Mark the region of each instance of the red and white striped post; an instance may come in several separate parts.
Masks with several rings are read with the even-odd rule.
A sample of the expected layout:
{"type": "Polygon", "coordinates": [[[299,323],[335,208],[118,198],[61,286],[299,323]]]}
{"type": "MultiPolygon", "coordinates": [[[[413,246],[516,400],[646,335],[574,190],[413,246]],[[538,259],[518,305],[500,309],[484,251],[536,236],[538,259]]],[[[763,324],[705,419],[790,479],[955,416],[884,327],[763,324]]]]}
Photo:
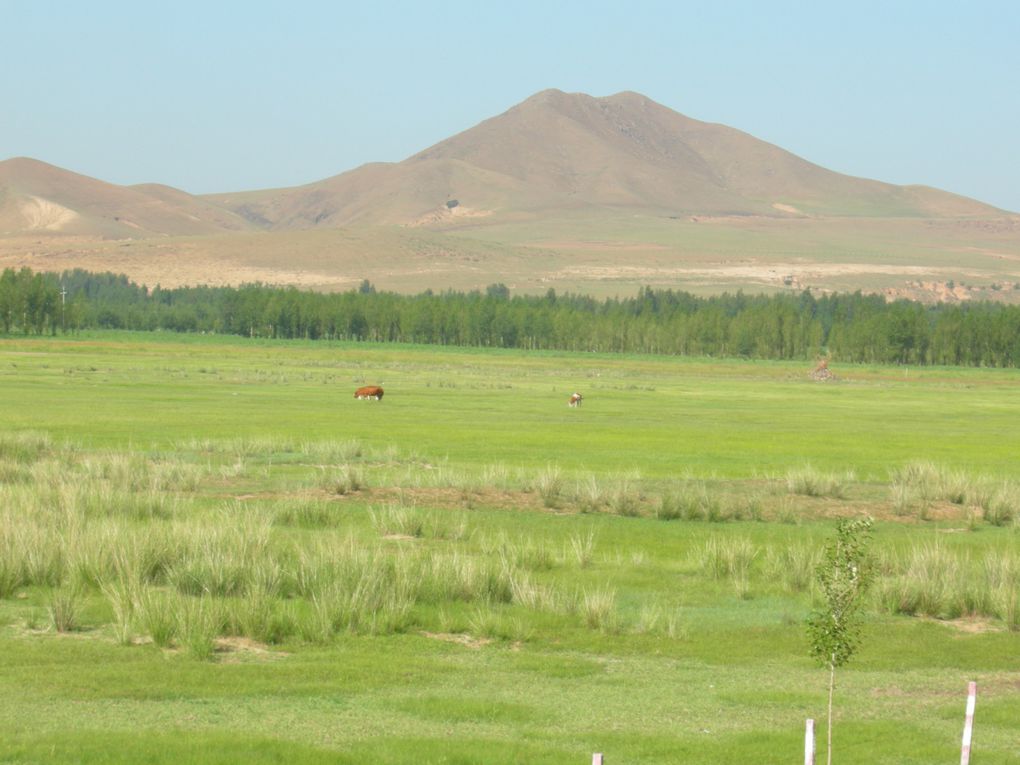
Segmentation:
{"type": "Polygon", "coordinates": [[[969,765],[970,760],[971,746],[973,727],[973,721],[976,703],[976,682],[970,681],[968,687],[968,696],[966,710],[966,715],[962,741],[961,765],[969,765]]]}
{"type": "Polygon", "coordinates": [[[603,757],[602,753],[593,753],[592,760],[592,765],[603,765],[603,757]]]}
{"type": "Polygon", "coordinates": [[[815,744],[814,719],[807,719],[806,722],[804,746],[804,765],[815,765],[815,744]]]}

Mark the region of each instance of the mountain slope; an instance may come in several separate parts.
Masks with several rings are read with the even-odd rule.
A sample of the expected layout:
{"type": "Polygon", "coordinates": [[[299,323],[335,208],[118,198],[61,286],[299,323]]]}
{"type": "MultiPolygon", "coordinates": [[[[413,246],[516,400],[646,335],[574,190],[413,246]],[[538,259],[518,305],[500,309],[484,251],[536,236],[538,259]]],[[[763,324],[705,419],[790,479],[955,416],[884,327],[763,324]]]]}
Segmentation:
{"type": "Polygon", "coordinates": [[[209,202],[173,188],[154,184],[130,187],[114,185],[29,158],[13,158],[0,163],[0,234],[43,233],[81,234],[117,238],[163,235],[187,235],[246,230],[252,227],[244,218],[209,202]]]}
{"type": "Polygon", "coordinates": [[[835,173],[735,129],[688,118],[636,93],[626,92],[603,98],[547,90],[472,128],[443,141],[397,164],[374,163],[309,185],[296,188],[208,197],[263,226],[280,229],[342,226],[354,223],[406,223],[447,220],[443,207],[454,200],[468,212],[506,217],[543,217],[569,211],[596,211],[608,208],[647,212],[659,215],[797,215],[911,217],[973,216],[1002,214],[988,205],[933,189],[897,186],[835,173]]]}

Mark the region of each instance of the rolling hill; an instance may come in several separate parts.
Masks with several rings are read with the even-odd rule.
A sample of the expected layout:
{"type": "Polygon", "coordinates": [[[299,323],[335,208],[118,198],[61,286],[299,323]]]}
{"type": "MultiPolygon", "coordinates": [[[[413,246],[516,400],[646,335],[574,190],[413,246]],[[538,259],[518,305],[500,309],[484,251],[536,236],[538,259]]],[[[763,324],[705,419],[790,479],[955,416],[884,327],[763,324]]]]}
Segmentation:
{"type": "Polygon", "coordinates": [[[259,224],[274,229],[332,227],[356,224],[424,224],[506,218],[532,219],[588,211],[624,210],[666,216],[710,215],[930,217],[982,216],[1002,212],[979,202],[926,187],[892,185],[835,173],[735,129],[688,118],[637,93],[626,92],[603,98],[547,90],[480,124],[395,164],[373,163],[313,184],[295,188],[208,197],[259,224]]]}
{"type": "Polygon", "coordinates": [[[54,272],[76,267],[113,271],[150,285],[277,283],[327,290],[348,289],[367,278],[383,289],[413,292],[428,288],[476,289],[500,281],[517,291],[540,293],[552,288],[599,295],[629,294],[644,285],[685,289],[704,294],[730,290],[769,291],[795,289],[883,291],[893,297],[1020,300],[1020,217],[980,202],[928,187],[895,185],[835,173],[734,128],[693,120],[632,91],[600,98],[548,89],[488,120],[395,163],[372,163],[305,186],[197,196],[162,185],[117,186],[23,157],[0,162],[0,268],[25,266],[54,272]]]}
{"type": "Polygon", "coordinates": [[[244,218],[219,206],[171,187],[153,184],[128,187],[111,184],[32,159],[19,157],[0,162],[0,234],[48,233],[53,234],[92,235],[108,238],[134,238],[158,235],[189,235],[248,230],[253,227],[244,218]]]}

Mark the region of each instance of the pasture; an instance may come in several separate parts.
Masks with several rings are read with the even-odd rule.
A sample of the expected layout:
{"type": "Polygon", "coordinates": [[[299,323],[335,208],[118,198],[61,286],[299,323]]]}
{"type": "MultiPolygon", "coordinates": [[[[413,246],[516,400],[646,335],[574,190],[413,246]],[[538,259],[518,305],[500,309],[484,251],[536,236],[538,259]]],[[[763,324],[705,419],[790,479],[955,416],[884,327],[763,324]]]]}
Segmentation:
{"type": "Polygon", "coordinates": [[[812,383],[809,364],[121,334],[86,334],[74,339],[5,338],[0,346],[0,762],[584,763],[597,750],[611,763],[801,762],[804,718],[817,718],[823,741],[827,675],[809,659],[804,622],[815,601],[812,572],[837,517],[873,515],[875,572],[860,653],[837,675],[835,761],[930,764],[958,759],[967,680],[979,682],[974,762],[1011,763],[1020,758],[1020,484],[1014,471],[1020,438],[1017,371],[834,366],[835,383],[812,383]],[[379,384],[384,400],[354,400],[356,387],[379,384]],[[575,389],[584,395],[583,407],[566,406],[575,389]]]}

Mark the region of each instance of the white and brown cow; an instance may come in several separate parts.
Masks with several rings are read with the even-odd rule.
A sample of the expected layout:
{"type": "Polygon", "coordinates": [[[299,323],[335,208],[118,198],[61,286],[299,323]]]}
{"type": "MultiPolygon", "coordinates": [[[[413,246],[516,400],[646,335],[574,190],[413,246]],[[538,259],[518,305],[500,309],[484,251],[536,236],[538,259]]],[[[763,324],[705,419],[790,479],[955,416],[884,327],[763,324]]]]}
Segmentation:
{"type": "Polygon", "coordinates": [[[378,386],[364,386],[357,389],[354,394],[354,398],[359,399],[369,399],[373,398],[377,400],[381,400],[384,393],[383,388],[378,386]]]}
{"type": "Polygon", "coordinates": [[[579,393],[575,392],[570,397],[567,405],[573,408],[581,405],[583,400],[583,396],[579,393]]]}

